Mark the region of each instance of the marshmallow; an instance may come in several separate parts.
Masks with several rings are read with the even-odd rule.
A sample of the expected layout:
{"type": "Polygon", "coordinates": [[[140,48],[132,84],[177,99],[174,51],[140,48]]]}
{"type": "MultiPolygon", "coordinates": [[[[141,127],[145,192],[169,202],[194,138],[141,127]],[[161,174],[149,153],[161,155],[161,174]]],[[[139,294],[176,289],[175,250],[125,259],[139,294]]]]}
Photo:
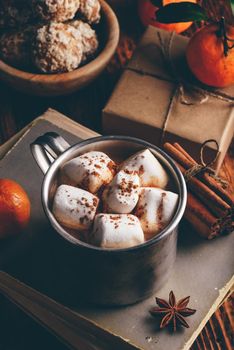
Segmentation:
{"type": "Polygon", "coordinates": [[[107,186],[103,193],[103,199],[104,211],[110,213],[128,214],[132,212],[136,205],[138,201],[139,197],[140,184],[140,180],[138,175],[134,173],[129,174],[124,171],[119,171],[113,179],[111,183],[107,186]]]}
{"type": "Polygon", "coordinates": [[[144,234],[139,221],[137,217],[133,215],[127,214],[117,215],[119,214],[98,214],[95,219],[93,231],[90,238],[90,243],[103,248],[126,248],[135,246],[144,242],[144,234]]]}
{"type": "Polygon", "coordinates": [[[116,165],[106,154],[102,152],[93,151],[84,154],[67,162],[64,166],[61,174],[62,182],[70,185],[77,186],[81,187],[92,193],[96,193],[100,188],[101,186],[106,185],[112,180],[115,173],[115,169],[116,165]]]}
{"type": "Polygon", "coordinates": [[[53,208],[52,210],[55,217],[60,223],[68,228],[80,230],[85,230],[89,229],[94,219],[99,202],[98,198],[92,194],[84,190],[74,187],[66,185],[60,185],[57,189],[56,193],[54,197],[53,208]]]}
{"type": "Polygon", "coordinates": [[[173,216],[175,212],[178,200],[178,194],[171,192],[162,190],[158,188],[142,188],[141,191],[135,214],[139,219],[141,223],[142,228],[147,238],[151,238],[152,236],[156,234],[164,228],[169,223],[173,216]]]}
{"type": "Polygon", "coordinates": [[[144,150],[139,152],[135,154],[126,160],[122,163],[120,169],[125,170],[131,172],[136,172],[139,174],[142,187],[156,187],[165,188],[167,184],[169,179],[167,174],[160,163],[150,151],[148,148],[144,150]]]}

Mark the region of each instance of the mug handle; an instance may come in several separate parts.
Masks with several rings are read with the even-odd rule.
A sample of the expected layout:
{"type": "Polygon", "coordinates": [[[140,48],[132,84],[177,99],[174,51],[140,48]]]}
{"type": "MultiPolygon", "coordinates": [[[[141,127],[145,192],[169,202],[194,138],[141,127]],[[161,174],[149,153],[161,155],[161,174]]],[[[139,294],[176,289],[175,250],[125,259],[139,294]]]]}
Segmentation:
{"type": "Polygon", "coordinates": [[[57,157],[66,150],[70,147],[70,145],[63,137],[58,134],[54,132],[48,132],[41,136],[36,139],[30,146],[32,154],[38,165],[44,174],[46,173],[50,166],[57,157]]]}

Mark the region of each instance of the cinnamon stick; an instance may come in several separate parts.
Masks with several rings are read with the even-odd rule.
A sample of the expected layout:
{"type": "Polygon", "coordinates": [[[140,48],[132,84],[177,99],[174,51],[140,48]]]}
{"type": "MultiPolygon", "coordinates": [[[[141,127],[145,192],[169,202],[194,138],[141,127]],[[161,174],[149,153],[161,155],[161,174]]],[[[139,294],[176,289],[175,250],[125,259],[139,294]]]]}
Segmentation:
{"type": "MultiPolygon", "coordinates": [[[[190,179],[190,180],[187,184],[188,187],[194,194],[196,196],[207,206],[214,215],[218,217],[227,215],[228,211],[230,210],[230,206],[224,201],[211,189],[205,184],[201,182],[201,181],[194,177],[190,179]]],[[[183,175],[187,171],[179,164],[177,164],[183,175]]]]}
{"type": "Polygon", "coordinates": [[[173,144],[174,146],[175,147],[188,159],[188,162],[189,160],[192,164],[193,162],[193,166],[194,165],[198,163],[193,159],[191,155],[187,153],[187,152],[180,144],[176,143],[173,144]]]}
{"type": "MultiPolygon", "coordinates": [[[[202,181],[203,181],[214,191],[225,201],[231,206],[233,205],[234,200],[230,194],[221,186],[221,184],[216,181],[213,177],[209,175],[209,173],[204,172],[200,174],[199,173],[198,178],[202,181]]],[[[191,168],[192,166],[197,165],[197,163],[186,151],[186,150],[177,143],[174,143],[174,147],[180,152],[182,153],[187,160],[187,164],[181,164],[187,169],[191,168]]]]}
{"type": "Polygon", "coordinates": [[[169,143],[165,143],[164,146],[164,148],[167,152],[174,160],[182,165],[186,170],[190,168],[194,165],[184,154],[173,145],[169,143]]]}
{"type": "MultiPolygon", "coordinates": [[[[199,179],[192,177],[187,184],[188,188],[193,191],[195,195],[201,199],[213,213],[217,217],[226,215],[231,206],[225,202],[222,198],[218,196],[215,192],[199,179]]],[[[163,146],[171,156],[176,160],[181,171],[184,174],[186,171],[185,167],[188,161],[182,153],[174,146],[168,143],[163,146]]]]}
{"type": "MultiPolygon", "coordinates": [[[[187,184],[189,191],[187,205],[185,213],[185,216],[190,223],[201,236],[210,239],[224,233],[231,233],[234,227],[233,217],[234,219],[233,201],[231,197],[214,178],[210,177],[209,174],[204,172],[196,177],[192,177],[187,184]]],[[[167,143],[163,146],[167,152],[176,162],[182,173],[185,173],[188,169],[197,164],[195,160],[177,143],[173,144],[167,143]]]]}
{"type": "Polygon", "coordinates": [[[212,239],[220,234],[220,229],[217,218],[213,215],[210,212],[202,202],[197,199],[193,194],[189,193],[188,192],[188,197],[187,206],[185,212],[185,217],[189,222],[194,229],[203,237],[208,239],[212,239]]]}

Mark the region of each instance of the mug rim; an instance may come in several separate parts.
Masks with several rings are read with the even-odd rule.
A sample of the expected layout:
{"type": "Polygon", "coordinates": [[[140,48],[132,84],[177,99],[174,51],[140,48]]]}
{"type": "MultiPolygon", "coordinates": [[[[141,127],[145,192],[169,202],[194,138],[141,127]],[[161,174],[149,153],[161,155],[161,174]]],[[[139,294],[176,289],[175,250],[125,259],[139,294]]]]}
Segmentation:
{"type": "Polygon", "coordinates": [[[44,176],[44,177],[41,189],[41,199],[44,211],[52,226],[58,234],[67,241],[75,246],[99,252],[112,253],[127,252],[140,250],[148,247],[156,243],[164,238],[177,228],[181,220],[185,210],[187,201],[187,189],[184,177],[172,158],[164,151],[160,148],[150,143],[139,138],[117,135],[110,135],[108,136],[99,136],[87,139],[76,143],[68,148],[57,157],[51,165],[44,176]],[[143,146],[147,148],[151,148],[157,152],[169,163],[176,175],[180,191],[179,202],[177,210],[169,224],[158,234],[149,240],[145,241],[145,242],[135,246],[126,248],[104,248],[91,245],[80,240],[74,237],[57,221],[49,208],[48,202],[49,194],[49,183],[52,176],[58,169],[58,166],[62,159],[66,157],[73,149],[83,147],[101,141],[129,141],[143,146]]]}

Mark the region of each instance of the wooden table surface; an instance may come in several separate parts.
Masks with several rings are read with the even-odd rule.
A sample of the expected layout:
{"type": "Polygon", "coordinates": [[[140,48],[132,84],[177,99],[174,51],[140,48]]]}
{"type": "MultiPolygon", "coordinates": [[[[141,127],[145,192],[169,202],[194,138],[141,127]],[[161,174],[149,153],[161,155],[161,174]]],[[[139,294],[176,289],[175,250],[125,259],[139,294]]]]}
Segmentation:
{"type": "MultiPolygon", "coordinates": [[[[130,58],[144,29],[139,22],[136,11],[136,0],[110,0],[114,5],[120,20],[121,30],[121,36],[118,48],[114,57],[104,73],[93,83],[85,89],[69,96],[46,98],[30,96],[17,92],[0,82],[0,145],[6,141],[19,130],[50,107],[54,108],[75,120],[91,128],[101,132],[101,112],[107,101],[121,73],[123,68],[130,58]]],[[[216,350],[234,349],[234,294],[233,292],[211,318],[192,347],[192,349],[205,350],[216,350]]],[[[229,22],[233,20],[228,0],[203,0],[202,3],[209,13],[216,17],[224,14],[229,22]]],[[[232,184],[234,190],[234,144],[232,144],[226,157],[220,173],[232,184]]],[[[196,24],[184,34],[190,36],[196,29],[196,24]]]]}

